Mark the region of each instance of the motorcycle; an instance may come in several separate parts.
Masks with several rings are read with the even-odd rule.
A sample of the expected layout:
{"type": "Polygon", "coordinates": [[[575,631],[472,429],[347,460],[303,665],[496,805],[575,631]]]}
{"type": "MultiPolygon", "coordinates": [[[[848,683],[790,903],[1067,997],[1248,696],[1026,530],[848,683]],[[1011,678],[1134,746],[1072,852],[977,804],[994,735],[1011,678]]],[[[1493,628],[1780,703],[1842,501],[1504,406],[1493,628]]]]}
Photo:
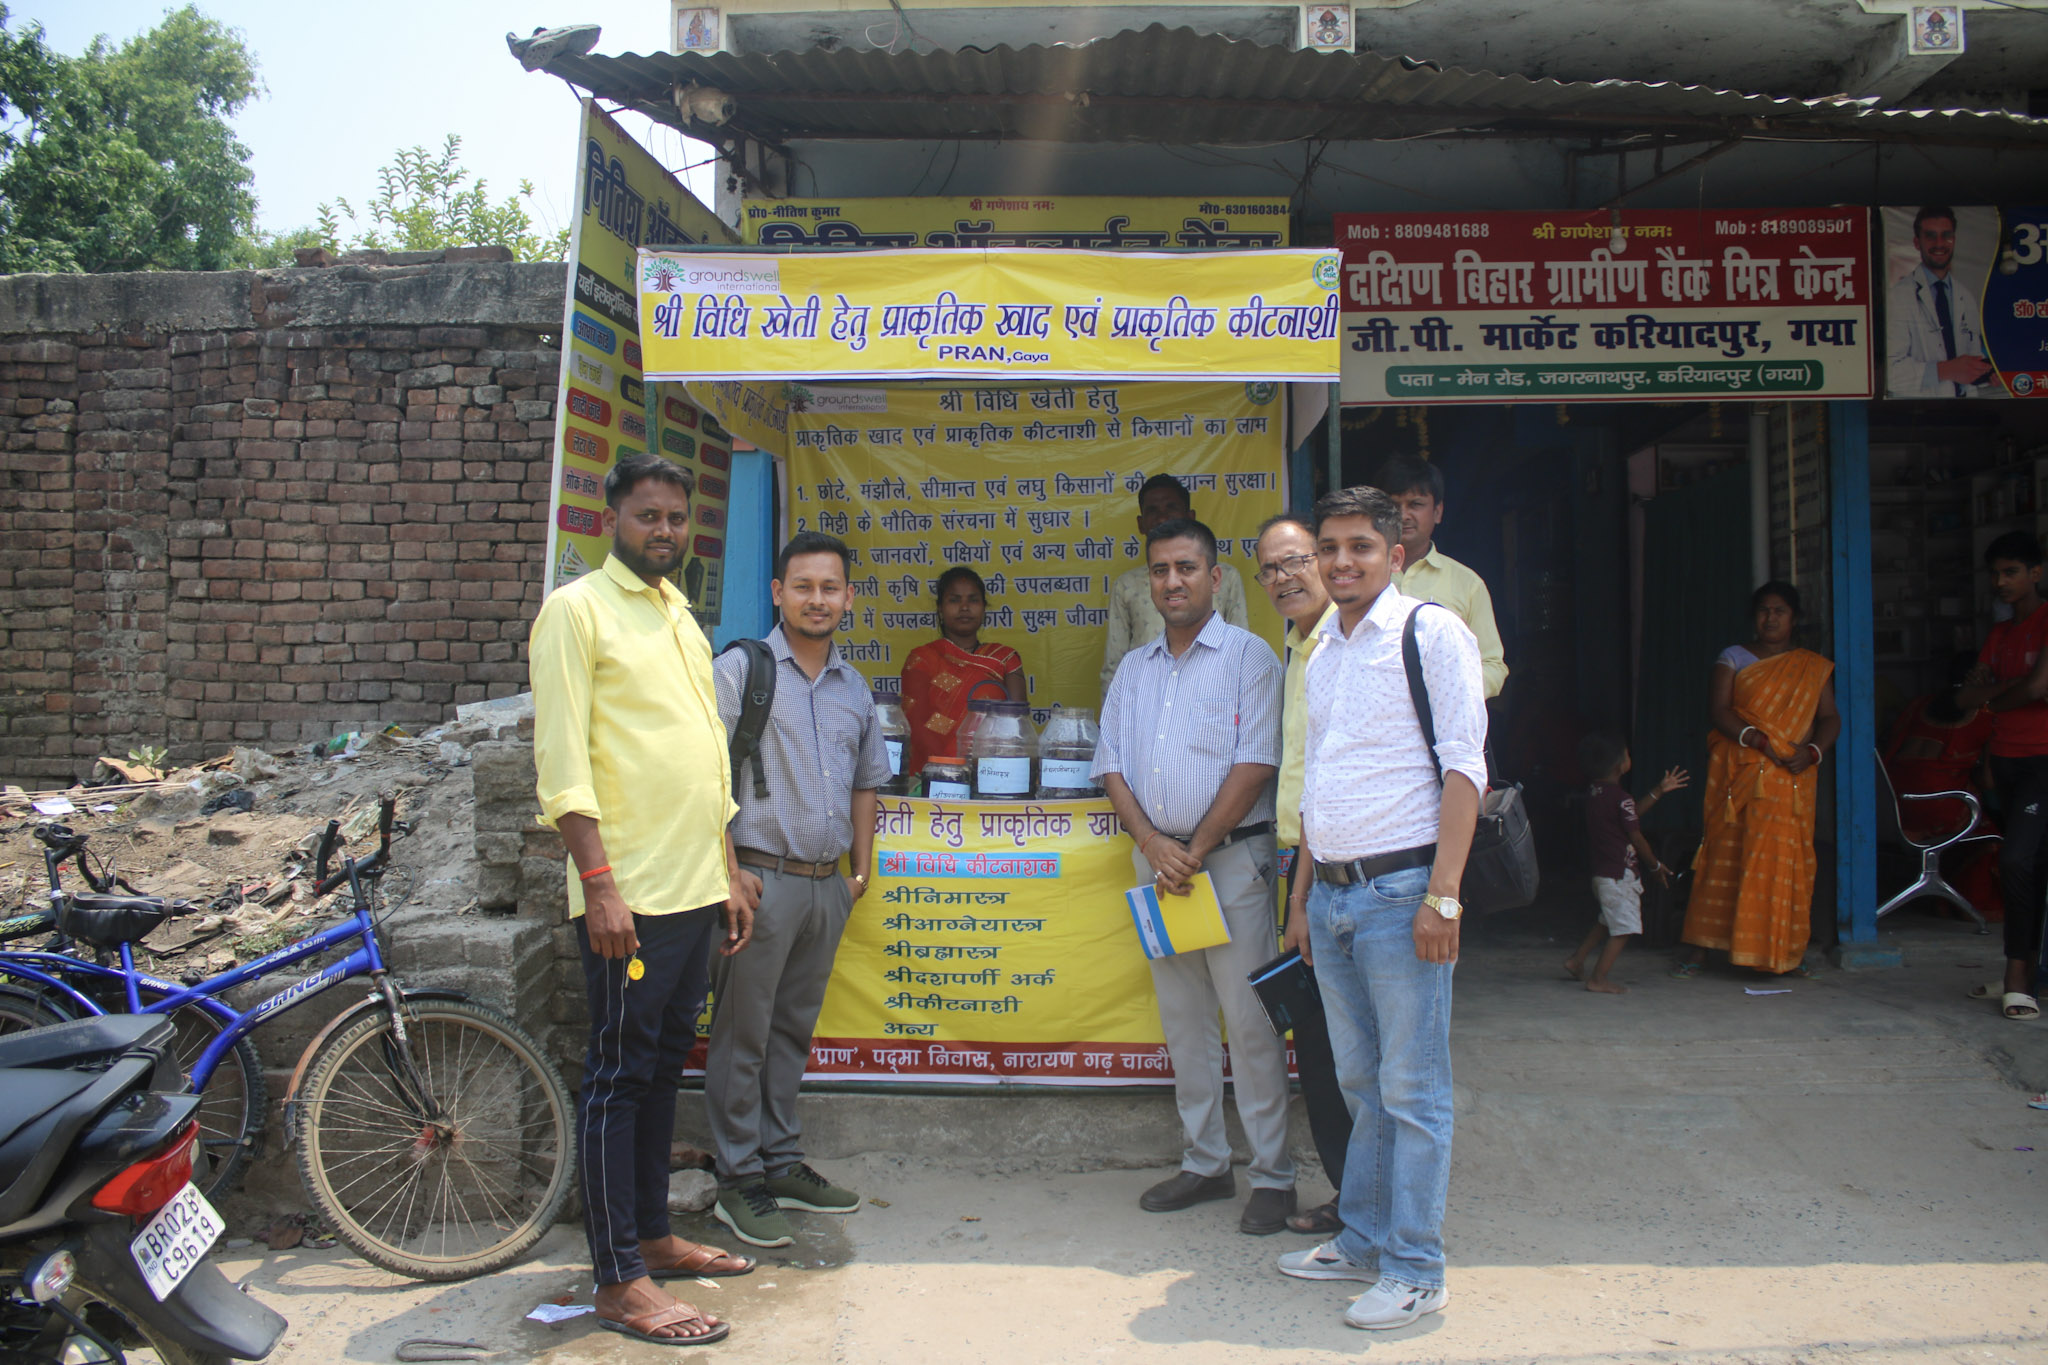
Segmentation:
{"type": "Polygon", "coordinates": [[[126,1350],[144,1349],[165,1365],[223,1365],[229,1359],[260,1360],[272,1350],[287,1324],[280,1315],[236,1289],[205,1256],[225,1228],[219,1215],[191,1181],[198,1099],[187,1091],[172,1051],[172,1023],[161,1016],[108,1015],[0,1036],[0,1319],[0,1365],[126,1365],[126,1350]]]}

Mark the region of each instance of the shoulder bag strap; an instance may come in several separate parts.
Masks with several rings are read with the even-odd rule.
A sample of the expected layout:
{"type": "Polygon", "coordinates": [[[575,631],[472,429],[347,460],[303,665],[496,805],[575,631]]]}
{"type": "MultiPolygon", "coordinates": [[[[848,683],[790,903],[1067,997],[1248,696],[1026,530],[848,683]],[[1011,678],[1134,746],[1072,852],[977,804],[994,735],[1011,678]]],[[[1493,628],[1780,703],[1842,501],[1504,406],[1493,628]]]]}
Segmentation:
{"type": "Polygon", "coordinates": [[[1443,781],[1442,766],[1435,750],[1436,738],[1433,721],[1433,713],[1421,662],[1416,622],[1421,610],[1433,604],[1424,602],[1418,605],[1404,623],[1402,634],[1402,655],[1412,704],[1420,724],[1421,731],[1441,785],[1443,781]]]}

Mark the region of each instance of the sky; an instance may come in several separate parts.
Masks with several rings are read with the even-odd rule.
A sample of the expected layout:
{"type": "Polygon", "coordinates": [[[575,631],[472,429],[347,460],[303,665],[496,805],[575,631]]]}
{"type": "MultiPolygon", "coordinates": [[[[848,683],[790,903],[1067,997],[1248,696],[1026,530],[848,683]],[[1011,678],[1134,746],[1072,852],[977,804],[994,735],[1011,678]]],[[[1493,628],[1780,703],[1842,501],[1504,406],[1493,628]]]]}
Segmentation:
{"type": "MultiPolygon", "coordinates": [[[[318,204],[343,196],[360,210],[377,188],[377,171],[400,148],[423,144],[436,152],[450,132],[462,137],[461,161],[486,183],[493,203],[516,191],[521,179],[532,180],[537,194],[528,211],[545,231],[568,225],[580,162],[575,95],[557,78],[524,71],[508,53],[503,34],[568,23],[601,23],[600,54],[666,51],[669,0],[575,0],[569,4],[512,0],[486,5],[466,0],[354,0],[333,8],[307,8],[274,0],[195,0],[200,11],[240,31],[268,91],[234,119],[238,134],[251,150],[260,227],[276,232],[314,224],[318,204]]],[[[55,51],[76,56],[100,33],[118,42],[155,26],[172,6],[164,0],[7,0],[10,29],[39,21],[55,51]]],[[[620,118],[635,138],[709,205],[713,168],[679,169],[710,156],[710,149],[637,115],[620,118]]]]}

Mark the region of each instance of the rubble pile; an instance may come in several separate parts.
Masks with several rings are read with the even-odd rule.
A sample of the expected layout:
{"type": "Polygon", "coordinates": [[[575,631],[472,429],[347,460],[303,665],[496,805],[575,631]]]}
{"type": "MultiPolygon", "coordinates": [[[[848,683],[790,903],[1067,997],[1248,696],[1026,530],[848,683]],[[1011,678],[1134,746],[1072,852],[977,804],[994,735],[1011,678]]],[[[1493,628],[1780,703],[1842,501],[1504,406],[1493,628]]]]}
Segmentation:
{"type": "MultiPolygon", "coordinates": [[[[42,846],[32,837],[36,825],[54,819],[91,836],[89,855],[142,892],[191,900],[200,910],[165,923],[141,946],[141,968],[164,973],[217,972],[299,938],[347,911],[347,892],[313,895],[314,858],[319,838],[330,818],[342,824],[340,856],[365,856],[376,848],[379,796],[388,792],[399,797],[398,816],[413,832],[396,844],[382,890],[387,911],[438,917],[478,912],[472,748],[511,736],[531,713],[531,695],[460,707],[456,720],[414,737],[394,727],[380,733],[351,732],[287,753],[239,747],[196,765],[158,773],[129,760],[103,759],[92,781],[61,792],[0,789],[0,917],[44,906],[48,889],[42,846]]],[[[83,889],[83,880],[67,868],[67,885],[83,889]]]]}

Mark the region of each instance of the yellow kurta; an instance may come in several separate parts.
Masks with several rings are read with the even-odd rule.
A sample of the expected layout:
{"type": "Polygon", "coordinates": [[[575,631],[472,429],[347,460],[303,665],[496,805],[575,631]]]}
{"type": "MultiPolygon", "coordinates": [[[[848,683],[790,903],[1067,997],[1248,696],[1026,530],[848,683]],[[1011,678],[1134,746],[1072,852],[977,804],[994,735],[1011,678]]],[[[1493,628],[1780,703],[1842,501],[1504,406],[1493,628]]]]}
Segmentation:
{"type": "MultiPolygon", "coordinates": [[[[1716,730],[1710,736],[1710,763],[1705,789],[1704,840],[1694,864],[1696,879],[1682,936],[1685,943],[1729,952],[1732,963],[1782,974],[1799,966],[1809,941],[1816,858],[1813,843],[1818,767],[1794,775],[1755,749],[1743,748],[1716,730]]],[[[1809,739],[1821,693],[1832,672],[1832,662],[1811,651],[1796,649],[1746,666],[1734,677],[1733,708],[1744,725],[1760,729],[1775,753],[1788,754],[1809,739]]]]}
{"type": "MultiPolygon", "coordinates": [[[[723,831],[737,809],[732,799],[727,734],[717,709],[709,645],[681,593],[666,581],[654,589],[616,560],[547,596],[535,623],[528,652],[535,700],[535,753],[543,820],[552,825],[567,813],[596,819],[615,882],[626,905],[636,914],[670,914],[724,902],[729,893],[723,831]]],[[[582,886],[573,863],[566,869],[570,914],[583,914],[582,886]]]]}

